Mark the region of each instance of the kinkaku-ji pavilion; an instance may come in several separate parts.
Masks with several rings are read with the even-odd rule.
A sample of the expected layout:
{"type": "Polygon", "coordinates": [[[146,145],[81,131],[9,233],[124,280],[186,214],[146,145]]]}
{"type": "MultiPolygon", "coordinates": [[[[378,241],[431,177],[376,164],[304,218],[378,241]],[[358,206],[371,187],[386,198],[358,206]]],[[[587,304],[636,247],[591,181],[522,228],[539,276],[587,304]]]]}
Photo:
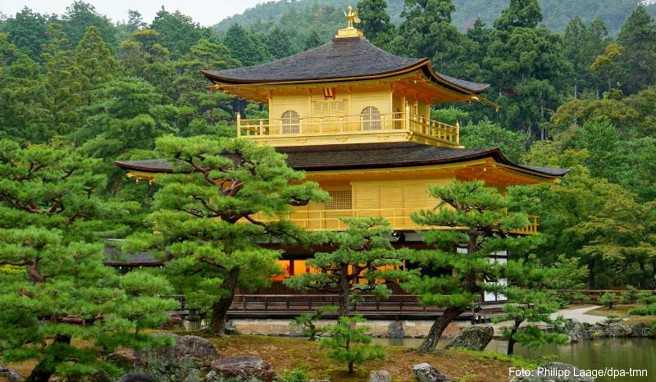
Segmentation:
{"type": "MultiPolygon", "coordinates": [[[[330,201],[295,208],[290,221],[308,230],[338,230],[343,228],[342,217],[379,216],[388,219],[398,236],[400,245],[420,245],[420,228],[409,217],[416,210],[434,208],[437,202],[428,195],[428,187],[455,181],[480,180],[503,191],[508,186],[554,182],[566,173],[563,169],[529,167],[510,162],[498,148],[468,149],[460,144],[460,127],[430,119],[431,106],[449,103],[480,101],[488,85],[451,77],[434,70],[429,59],[400,57],[373,46],[353,24],[349,15],[349,26],[338,31],[332,40],[316,48],[265,64],[222,70],[204,70],[203,74],[211,82],[210,89],[227,93],[252,102],[262,103],[268,107],[268,119],[245,119],[236,112],[236,135],[274,148],[287,156],[288,164],[295,169],[305,171],[307,179],[315,181],[332,196],[330,201]]],[[[312,252],[292,248],[285,251],[280,262],[286,274],[275,279],[272,287],[258,295],[236,296],[233,312],[247,313],[249,309],[262,315],[286,314],[298,293],[285,288],[280,282],[287,276],[313,271],[305,265],[312,252]]],[[[153,180],[158,174],[172,171],[172,164],[159,160],[119,161],[115,163],[133,178],[153,180]]],[[[516,234],[532,234],[538,230],[538,221],[535,217],[531,224],[516,234]]],[[[485,295],[484,301],[496,301],[497,296],[485,295]]],[[[394,312],[403,311],[403,298],[394,312]]],[[[312,307],[312,301],[305,296],[306,306],[312,307]]],[[[504,252],[494,256],[503,262],[504,252]]]]}

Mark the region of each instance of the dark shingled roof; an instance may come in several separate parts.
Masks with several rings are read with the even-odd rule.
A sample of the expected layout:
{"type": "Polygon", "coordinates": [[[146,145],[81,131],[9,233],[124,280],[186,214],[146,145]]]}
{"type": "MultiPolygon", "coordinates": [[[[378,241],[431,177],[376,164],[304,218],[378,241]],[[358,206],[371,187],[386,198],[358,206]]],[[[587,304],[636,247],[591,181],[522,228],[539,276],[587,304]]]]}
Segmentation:
{"type": "MultiPolygon", "coordinates": [[[[381,144],[331,145],[321,146],[277,148],[276,150],[287,155],[287,161],[290,166],[298,170],[317,171],[328,170],[372,168],[387,168],[417,166],[460,162],[492,157],[499,163],[508,165],[519,171],[550,178],[563,176],[567,173],[567,169],[540,167],[533,167],[515,164],[506,158],[498,148],[486,149],[459,149],[429,146],[415,143],[389,143],[381,144]]],[[[172,163],[162,160],[138,160],[136,161],[115,161],[116,165],[123,169],[158,173],[173,171],[172,163]]]]}
{"type": "Polygon", "coordinates": [[[210,81],[232,84],[287,82],[297,82],[357,79],[364,77],[384,77],[414,70],[421,69],[434,81],[449,88],[468,94],[477,94],[488,88],[489,85],[476,83],[459,79],[435,72],[431,68],[430,61],[426,58],[404,58],[389,53],[373,45],[366,38],[336,38],[321,46],[284,58],[260,65],[221,70],[204,70],[203,73],[210,81]]]}
{"type": "Polygon", "coordinates": [[[125,266],[126,267],[153,267],[162,265],[162,261],[150,253],[146,252],[126,253],[121,250],[120,245],[123,240],[119,239],[106,239],[104,251],[105,255],[104,265],[119,267],[125,266]]]}

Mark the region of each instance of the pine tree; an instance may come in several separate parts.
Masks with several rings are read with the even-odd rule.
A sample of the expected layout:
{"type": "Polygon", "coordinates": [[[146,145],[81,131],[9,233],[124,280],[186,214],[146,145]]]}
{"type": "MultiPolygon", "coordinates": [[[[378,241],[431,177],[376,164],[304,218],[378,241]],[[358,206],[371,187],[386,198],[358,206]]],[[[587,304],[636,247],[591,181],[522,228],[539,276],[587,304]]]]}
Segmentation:
{"type": "Polygon", "coordinates": [[[133,204],[102,198],[97,191],[103,187],[104,177],[96,172],[98,163],[63,145],[32,145],[23,147],[9,140],[1,140],[0,145],[0,264],[0,324],[4,329],[0,334],[0,352],[3,360],[14,361],[33,359],[38,362],[27,381],[46,382],[55,373],[66,376],[113,374],[118,369],[102,360],[118,346],[141,347],[152,345],[153,340],[139,330],[160,326],[167,317],[166,312],[176,306],[175,302],[156,297],[170,288],[163,278],[136,274],[121,278],[115,270],[104,265],[103,239],[110,236],[120,237],[132,229],[123,222],[135,208],[133,204]]]}
{"type": "Polygon", "coordinates": [[[247,66],[263,63],[269,59],[268,53],[263,43],[259,40],[257,36],[243,28],[239,24],[235,24],[229,28],[225,35],[223,42],[231,53],[231,56],[238,60],[242,65],[247,66]]]}
{"type": "Polygon", "coordinates": [[[508,340],[507,349],[508,356],[514,354],[514,347],[516,343],[531,347],[536,347],[548,343],[563,343],[567,341],[568,337],[560,332],[558,318],[553,318],[554,314],[561,308],[561,303],[558,297],[563,289],[573,289],[582,287],[582,282],[587,275],[587,269],[578,265],[576,260],[560,258],[554,265],[544,266],[538,260],[532,255],[528,261],[512,259],[502,271],[509,285],[500,289],[508,301],[503,307],[503,313],[494,318],[495,322],[511,321],[510,327],[504,327],[504,337],[508,340]],[[549,324],[553,327],[549,332],[537,326],[549,324]]]}
{"type": "Polygon", "coordinates": [[[453,74],[457,70],[462,52],[462,43],[463,37],[452,23],[452,14],[455,10],[452,0],[406,0],[401,16],[404,20],[399,27],[399,33],[392,43],[394,50],[402,54],[415,57],[426,57],[431,58],[433,64],[439,71],[453,74]]]}
{"type": "Polygon", "coordinates": [[[37,143],[46,141],[52,135],[51,117],[47,110],[47,98],[43,76],[37,63],[32,60],[28,55],[20,51],[16,52],[15,47],[6,40],[6,34],[0,34],[0,53],[4,50],[6,55],[0,58],[8,64],[3,68],[0,78],[0,137],[5,137],[37,143]]]}
{"type": "Polygon", "coordinates": [[[265,246],[273,240],[281,241],[298,240],[303,236],[292,224],[276,217],[290,211],[291,206],[325,198],[325,194],[315,183],[303,182],[303,173],[287,168],[284,157],[269,147],[259,146],[249,141],[203,136],[181,138],[168,136],[157,140],[157,150],[176,166],[173,174],[157,180],[161,185],[155,196],[154,211],[148,219],[155,233],[146,237],[137,237],[132,242],[139,246],[158,246],[165,249],[166,270],[178,290],[186,295],[189,305],[210,313],[212,333],[219,335],[224,333],[226,314],[232,302],[236,289],[251,290],[268,283],[271,276],[280,271],[276,263],[279,253],[265,246]]]}
{"type": "Polygon", "coordinates": [[[94,28],[100,37],[111,49],[115,48],[117,44],[116,35],[116,31],[111,21],[107,17],[99,15],[93,5],[79,0],[75,0],[71,5],[66,8],[66,12],[62,18],[63,29],[72,45],[75,46],[83,39],[89,28],[94,28]]]}
{"type": "Polygon", "coordinates": [[[48,38],[47,32],[48,28],[48,21],[46,16],[35,12],[27,7],[25,7],[13,17],[6,20],[2,29],[8,34],[9,39],[16,47],[29,55],[32,60],[39,61],[43,44],[47,42],[48,38]]]}
{"type": "Polygon", "coordinates": [[[511,230],[529,225],[526,214],[508,212],[509,201],[495,189],[486,186],[480,181],[473,182],[455,182],[448,185],[429,188],[430,194],[439,201],[435,209],[419,211],[413,215],[413,220],[418,224],[430,227],[451,227],[453,230],[431,230],[424,234],[424,240],[431,248],[418,251],[411,256],[411,261],[417,263],[421,268],[421,273],[413,275],[402,286],[411,293],[418,294],[422,304],[441,307],[445,310],[434,322],[429,333],[419,348],[421,352],[434,351],[443,332],[449,324],[467,310],[471,310],[480,300],[483,292],[494,289],[494,285],[488,281],[497,279],[500,270],[498,266],[490,262],[488,258],[494,251],[507,250],[511,245],[519,248],[526,239],[515,238],[510,235],[511,230]]]}
{"type": "Polygon", "coordinates": [[[238,66],[238,61],[232,58],[228,49],[220,42],[216,42],[205,39],[201,39],[190,49],[189,53],[175,63],[177,75],[172,84],[169,95],[175,99],[178,105],[193,110],[192,120],[180,134],[186,136],[204,134],[211,134],[234,135],[234,128],[225,129],[226,125],[234,122],[233,109],[234,97],[221,92],[210,92],[206,91],[207,81],[199,72],[203,69],[212,69],[217,70],[238,66]]]}
{"type": "Polygon", "coordinates": [[[158,12],[151,25],[150,28],[158,32],[161,37],[161,44],[169,50],[174,58],[180,57],[187,53],[191,47],[195,44],[202,38],[210,38],[211,34],[208,28],[205,28],[196,23],[188,16],[176,11],[172,13],[167,11],[163,8],[158,12]]]}
{"type": "Polygon", "coordinates": [[[316,47],[321,45],[322,41],[317,31],[316,30],[312,30],[309,34],[305,40],[304,45],[304,50],[308,50],[316,47]]]}
{"type": "Polygon", "coordinates": [[[542,13],[537,0],[510,0],[508,7],[504,9],[494,25],[496,29],[503,30],[507,30],[518,27],[527,28],[535,28],[542,20],[542,13]]]}
{"type": "Polygon", "coordinates": [[[622,87],[628,93],[633,93],[645,87],[656,83],[656,21],[650,16],[645,7],[641,5],[637,7],[631,15],[625,22],[621,30],[617,41],[625,50],[626,54],[621,56],[621,64],[625,72],[622,87]]]}
{"type": "Polygon", "coordinates": [[[289,33],[276,25],[269,33],[265,38],[266,46],[271,57],[277,59],[289,56],[293,54],[296,50],[293,45],[292,40],[289,33]]]}
{"type": "Polygon", "coordinates": [[[89,27],[77,46],[75,54],[75,61],[80,78],[82,102],[87,105],[91,104],[92,97],[91,93],[110,80],[115,74],[117,68],[117,64],[114,56],[98,32],[95,27],[89,27]]]}
{"type": "Polygon", "coordinates": [[[348,373],[352,375],[355,371],[355,366],[370,360],[380,359],[384,359],[384,349],[380,346],[371,344],[372,340],[371,336],[367,335],[367,328],[356,326],[365,322],[361,316],[345,316],[339,318],[336,324],[326,328],[327,338],[321,340],[321,346],[328,349],[328,356],[338,361],[345,362],[347,366],[348,373]]]}
{"type": "Polygon", "coordinates": [[[348,225],[346,231],[325,233],[316,237],[316,245],[332,247],[335,251],[315,253],[313,257],[307,261],[307,264],[317,270],[317,273],[305,273],[285,280],[285,284],[293,288],[305,290],[310,289],[321,291],[328,291],[339,295],[339,307],[338,314],[343,317],[351,314],[351,307],[361,299],[363,294],[370,293],[383,297],[388,297],[391,292],[385,282],[398,281],[406,273],[401,271],[402,263],[402,253],[391,246],[392,231],[388,222],[381,218],[350,218],[343,221],[348,225]]]}
{"type": "Polygon", "coordinates": [[[48,34],[50,42],[45,46],[42,59],[45,63],[46,73],[45,84],[48,103],[47,107],[53,118],[53,134],[66,135],[79,126],[80,118],[79,108],[82,104],[81,94],[82,86],[80,80],[78,67],[75,62],[73,51],[69,47],[69,43],[59,24],[49,24],[48,34]]]}
{"type": "Polygon", "coordinates": [[[382,48],[386,47],[392,39],[395,27],[390,18],[387,12],[387,1],[383,0],[360,0],[357,5],[358,15],[361,21],[360,26],[366,38],[372,42],[373,44],[382,48]]]}

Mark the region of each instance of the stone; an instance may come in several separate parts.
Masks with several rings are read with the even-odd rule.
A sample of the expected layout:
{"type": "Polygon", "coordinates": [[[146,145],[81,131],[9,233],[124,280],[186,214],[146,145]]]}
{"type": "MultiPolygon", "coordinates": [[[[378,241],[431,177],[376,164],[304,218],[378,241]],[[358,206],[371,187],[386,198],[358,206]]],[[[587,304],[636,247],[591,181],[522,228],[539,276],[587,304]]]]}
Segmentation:
{"type": "Polygon", "coordinates": [[[592,377],[580,376],[581,371],[573,365],[559,362],[552,362],[543,365],[532,371],[530,376],[514,377],[509,382],[593,382],[596,380],[592,377]]]}
{"type": "Polygon", "coordinates": [[[656,334],[653,327],[644,322],[640,322],[631,326],[631,336],[634,337],[652,337],[656,334]]]}
{"type": "Polygon", "coordinates": [[[447,348],[462,348],[470,350],[484,350],[492,339],[494,334],[494,330],[492,326],[472,326],[466,328],[453,340],[445,347],[447,348]]]}
{"type": "Polygon", "coordinates": [[[180,360],[186,359],[190,359],[201,364],[208,364],[218,357],[218,353],[212,343],[207,339],[197,336],[190,335],[180,336],[174,335],[175,345],[167,347],[152,349],[142,354],[137,354],[140,360],[153,358],[164,363],[179,363],[180,360]]]}
{"type": "Polygon", "coordinates": [[[601,333],[601,337],[628,337],[631,335],[632,331],[631,327],[623,322],[619,321],[609,321],[604,322],[596,325],[601,333]]]}
{"type": "Polygon", "coordinates": [[[415,377],[417,381],[422,382],[452,382],[449,378],[427,363],[421,363],[413,366],[412,370],[415,377]]]}
{"type": "Polygon", "coordinates": [[[384,370],[374,370],[376,371],[371,371],[369,377],[369,382],[391,382],[392,380],[391,375],[388,371],[384,370]]]}
{"type": "Polygon", "coordinates": [[[388,337],[394,339],[401,339],[405,338],[405,331],[404,326],[402,321],[397,320],[390,322],[390,323],[388,327],[388,337]]]}
{"type": "Polygon", "coordinates": [[[23,376],[19,374],[16,370],[2,366],[0,366],[0,377],[4,377],[8,382],[21,382],[24,380],[23,376]]]}
{"type": "Polygon", "coordinates": [[[134,368],[140,366],[144,366],[143,361],[135,350],[130,348],[119,348],[109,355],[107,360],[123,368],[127,369],[134,368]]]}
{"type": "Polygon", "coordinates": [[[142,373],[130,373],[125,375],[118,381],[121,382],[157,382],[155,378],[146,374],[142,373]]]}
{"type": "Polygon", "coordinates": [[[270,364],[257,356],[247,355],[243,356],[225,357],[217,359],[211,363],[211,370],[205,379],[209,382],[217,382],[224,378],[243,378],[241,379],[256,378],[265,382],[272,382],[275,377],[274,370],[270,364]],[[210,373],[212,378],[210,380],[210,373]]]}

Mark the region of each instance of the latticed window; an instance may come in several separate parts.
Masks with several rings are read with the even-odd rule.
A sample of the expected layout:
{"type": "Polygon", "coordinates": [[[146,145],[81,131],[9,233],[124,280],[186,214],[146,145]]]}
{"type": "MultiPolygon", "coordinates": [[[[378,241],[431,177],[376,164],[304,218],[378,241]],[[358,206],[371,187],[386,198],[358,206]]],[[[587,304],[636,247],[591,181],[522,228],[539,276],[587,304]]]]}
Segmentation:
{"type": "Polygon", "coordinates": [[[381,130],[381,116],[379,111],[376,107],[368,106],[362,110],[361,115],[361,121],[363,130],[381,130]]]}
{"type": "Polygon", "coordinates": [[[337,210],[348,210],[352,209],[352,194],[351,190],[342,190],[338,191],[328,191],[331,199],[325,203],[326,209],[337,210]]]}
{"type": "Polygon", "coordinates": [[[300,118],[298,113],[292,110],[287,110],[282,115],[282,134],[296,134],[300,133],[300,118]]]}

